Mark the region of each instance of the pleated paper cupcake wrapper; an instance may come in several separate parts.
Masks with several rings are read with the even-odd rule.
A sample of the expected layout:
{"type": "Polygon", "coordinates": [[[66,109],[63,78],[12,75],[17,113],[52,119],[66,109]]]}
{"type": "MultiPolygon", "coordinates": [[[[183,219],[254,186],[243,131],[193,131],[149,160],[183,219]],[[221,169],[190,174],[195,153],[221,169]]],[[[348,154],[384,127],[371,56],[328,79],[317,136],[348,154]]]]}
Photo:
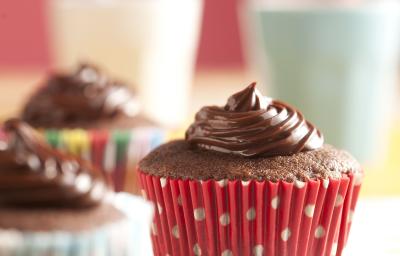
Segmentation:
{"type": "Polygon", "coordinates": [[[4,230],[0,229],[0,255],[5,256],[107,256],[114,255],[123,256],[152,255],[150,240],[150,225],[153,209],[150,204],[127,195],[118,195],[121,197],[115,199],[118,204],[118,208],[128,216],[127,219],[100,227],[93,230],[76,233],[71,233],[63,231],[45,232],[23,232],[15,230],[4,230]],[[133,208],[141,208],[141,212],[139,215],[133,208]]]}
{"type": "Polygon", "coordinates": [[[156,212],[152,226],[152,239],[155,255],[219,255],[223,256],[236,255],[275,255],[280,256],[291,255],[340,255],[346,243],[362,179],[362,175],[343,175],[342,179],[318,180],[305,182],[297,181],[293,183],[283,182],[224,180],[217,181],[211,180],[201,181],[163,178],[145,174],[139,170],[140,180],[143,196],[154,203],[156,207],[156,212]]]}
{"type": "Polygon", "coordinates": [[[91,130],[76,129],[56,130],[45,130],[44,133],[47,140],[54,147],[79,156],[90,161],[101,170],[105,171],[117,192],[121,191],[138,192],[137,179],[134,170],[137,163],[142,158],[154,148],[164,142],[167,135],[164,130],[156,128],[136,128],[129,130],[115,130],[111,131],[91,130]]]}

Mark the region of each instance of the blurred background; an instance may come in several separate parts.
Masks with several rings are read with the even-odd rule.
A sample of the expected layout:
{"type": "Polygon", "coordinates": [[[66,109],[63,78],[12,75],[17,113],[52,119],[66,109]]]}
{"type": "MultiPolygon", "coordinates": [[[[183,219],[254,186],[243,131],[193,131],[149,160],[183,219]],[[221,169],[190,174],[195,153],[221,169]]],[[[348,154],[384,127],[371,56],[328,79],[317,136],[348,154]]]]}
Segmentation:
{"type": "Polygon", "coordinates": [[[18,113],[23,103],[50,71],[72,69],[81,61],[94,63],[116,77],[129,82],[141,97],[146,114],[168,129],[183,130],[192,121],[194,113],[205,104],[223,104],[229,95],[254,81],[258,81],[259,89],[267,95],[287,101],[302,111],[306,117],[323,131],[328,143],[347,149],[361,161],[367,173],[361,194],[364,199],[360,204],[359,221],[354,223],[354,242],[349,249],[360,253],[362,241],[376,241],[376,232],[366,232],[362,224],[372,218],[371,227],[383,232],[386,226],[396,224],[393,232],[380,239],[382,244],[375,248],[387,248],[384,255],[400,255],[400,236],[396,230],[400,225],[393,216],[400,214],[400,157],[400,107],[399,100],[400,14],[399,1],[325,0],[280,1],[276,0],[151,0],[0,0],[0,115],[3,119],[18,113]]]}

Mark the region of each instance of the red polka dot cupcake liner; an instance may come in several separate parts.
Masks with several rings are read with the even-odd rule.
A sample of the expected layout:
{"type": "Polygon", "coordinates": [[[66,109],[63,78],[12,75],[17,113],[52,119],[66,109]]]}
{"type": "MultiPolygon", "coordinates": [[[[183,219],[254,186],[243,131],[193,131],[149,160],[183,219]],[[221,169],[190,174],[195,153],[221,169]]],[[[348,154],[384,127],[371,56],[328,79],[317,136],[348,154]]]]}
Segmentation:
{"type": "Polygon", "coordinates": [[[362,179],[361,175],[344,174],[341,179],[313,180],[305,182],[297,181],[290,183],[282,181],[276,182],[249,180],[251,181],[231,180],[204,180],[206,181],[163,178],[145,174],[139,170],[139,175],[143,196],[154,203],[156,210],[152,227],[151,237],[155,255],[219,255],[223,256],[238,255],[311,255],[315,256],[324,255],[341,255],[346,243],[350,228],[353,214],[359,193],[362,179]]]}

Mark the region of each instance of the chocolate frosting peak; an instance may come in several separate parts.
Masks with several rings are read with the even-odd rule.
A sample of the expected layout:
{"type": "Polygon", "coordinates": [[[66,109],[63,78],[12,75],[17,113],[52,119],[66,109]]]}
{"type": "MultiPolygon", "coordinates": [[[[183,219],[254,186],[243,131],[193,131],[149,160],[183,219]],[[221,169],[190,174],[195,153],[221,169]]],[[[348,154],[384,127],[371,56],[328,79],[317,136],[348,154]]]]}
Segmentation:
{"type": "Polygon", "coordinates": [[[75,157],[56,151],[44,142],[44,139],[26,124],[16,119],[11,119],[4,124],[4,129],[6,136],[0,140],[2,147],[0,147],[0,206],[25,206],[34,207],[38,206],[49,207],[85,207],[99,204],[109,194],[109,189],[105,176],[99,171],[95,169],[89,164],[75,157]]]}
{"type": "Polygon", "coordinates": [[[228,98],[228,100],[224,108],[226,111],[237,112],[242,112],[255,110],[259,110],[266,107],[267,102],[268,104],[268,99],[262,96],[260,92],[256,88],[256,83],[254,82],[243,90],[234,94],[228,98]]]}
{"type": "Polygon", "coordinates": [[[138,99],[130,89],[119,82],[112,80],[100,72],[98,68],[83,63],[76,71],[69,74],[53,74],[40,89],[32,96],[25,106],[22,112],[22,119],[35,127],[58,127],[89,123],[98,120],[107,120],[121,115],[132,117],[138,114],[140,106],[138,99]]]}
{"type": "Polygon", "coordinates": [[[291,155],[303,151],[313,150],[322,147],[323,143],[323,136],[312,124],[305,120],[302,114],[292,107],[282,102],[265,97],[256,89],[256,84],[252,83],[245,89],[231,96],[224,107],[212,106],[203,107],[195,116],[195,122],[190,126],[186,132],[186,140],[202,148],[249,157],[262,156],[291,155]]]}

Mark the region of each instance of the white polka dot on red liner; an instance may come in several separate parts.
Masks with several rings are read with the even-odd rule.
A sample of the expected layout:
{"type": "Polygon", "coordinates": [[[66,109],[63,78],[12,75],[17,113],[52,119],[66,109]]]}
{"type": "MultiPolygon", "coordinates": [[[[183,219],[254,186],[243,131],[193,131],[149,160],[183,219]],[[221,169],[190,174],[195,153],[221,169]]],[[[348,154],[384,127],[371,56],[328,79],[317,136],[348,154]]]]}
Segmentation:
{"type": "Polygon", "coordinates": [[[171,230],[173,237],[174,237],[178,239],[179,239],[179,229],[177,225],[176,225],[172,228],[172,232],[171,230]]]}
{"type": "Polygon", "coordinates": [[[329,186],[329,180],[327,179],[325,180],[323,180],[322,184],[325,189],[327,189],[329,186]]]}
{"type": "Polygon", "coordinates": [[[230,217],[229,213],[225,213],[221,215],[219,219],[220,223],[222,226],[226,226],[230,224],[230,217]]]}
{"type": "Polygon", "coordinates": [[[244,186],[248,186],[250,183],[250,181],[241,181],[242,185],[244,186]]]}
{"type": "Polygon", "coordinates": [[[264,249],[263,245],[256,245],[255,247],[254,245],[253,251],[253,255],[256,256],[262,256],[263,254],[264,249]]]}
{"type": "Polygon", "coordinates": [[[319,225],[316,229],[315,232],[314,236],[316,237],[314,238],[320,238],[324,237],[325,233],[325,228],[323,226],[319,225]]]}
{"type": "Polygon", "coordinates": [[[342,195],[338,194],[335,201],[335,207],[337,207],[343,204],[344,200],[344,197],[342,195]]]}
{"type": "Polygon", "coordinates": [[[193,247],[193,251],[194,255],[199,256],[201,255],[202,251],[199,245],[196,243],[193,247]]]}
{"type": "Polygon", "coordinates": [[[233,254],[231,250],[228,249],[224,250],[221,254],[221,256],[232,256],[233,254]]]}
{"type": "Polygon", "coordinates": [[[165,188],[167,184],[167,179],[165,178],[160,178],[160,181],[161,187],[165,188]]]}
{"type": "Polygon", "coordinates": [[[312,218],[314,214],[315,206],[314,204],[308,204],[304,209],[304,213],[307,217],[312,218]]]}
{"type": "Polygon", "coordinates": [[[291,235],[291,230],[289,228],[285,228],[281,233],[281,239],[286,242],[287,241],[288,241],[291,235]]]}
{"type": "Polygon", "coordinates": [[[280,200],[279,196],[275,196],[271,201],[271,206],[273,209],[277,209],[279,205],[280,200]]]}
{"type": "Polygon", "coordinates": [[[201,221],[205,219],[205,209],[203,208],[198,208],[194,209],[194,219],[197,221],[201,221]]]}
{"type": "Polygon", "coordinates": [[[249,221],[251,221],[255,219],[256,217],[256,211],[254,207],[252,207],[248,209],[246,213],[246,219],[249,221]]]}
{"type": "Polygon", "coordinates": [[[305,187],[305,182],[299,181],[300,180],[295,180],[294,184],[296,188],[297,187],[299,189],[301,189],[305,187]]]}
{"type": "Polygon", "coordinates": [[[217,182],[220,187],[224,187],[227,186],[228,182],[228,180],[226,179],[222,179],[224,180],[217,181],[217,182]]]}

